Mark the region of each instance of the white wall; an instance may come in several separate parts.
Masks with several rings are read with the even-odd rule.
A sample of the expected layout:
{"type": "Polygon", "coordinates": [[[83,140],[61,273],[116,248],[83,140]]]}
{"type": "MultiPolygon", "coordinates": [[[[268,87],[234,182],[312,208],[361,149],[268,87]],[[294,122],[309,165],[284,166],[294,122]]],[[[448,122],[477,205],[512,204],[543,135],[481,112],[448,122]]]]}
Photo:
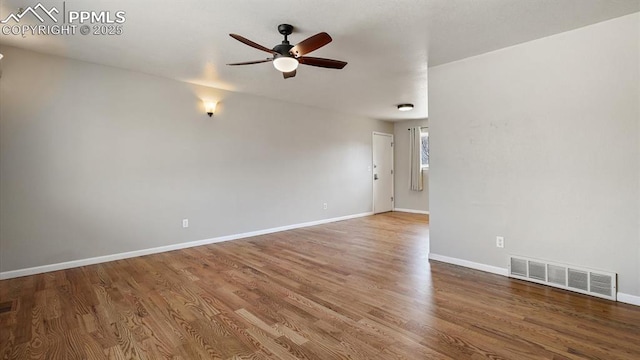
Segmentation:
{"type": "Polygon", "coordinates": [[[627,16],[430,69],[429,75],[431,154],[430,201],[431,224],[430,235],[432,253],[506,269],[509,253],[612,271],[619,273],[619,291],[632,296],[640,296],[640,48],[640,14],[627,16]],[[505,249],[495,248],[495,235],[505,235],[505,249]]]}
{"type": "Polygon", "coordinates": [[[372,208],[371,161],[372,131],[392,132],[392,124],[268,99],[202,87],[124,70],[30,52],[10,47],[1,47],[3,75],[0,84],[0,272],[175,244],[341,216],[370,212],[372,208]],[[221,102],[213,119],[206,116],[201,98],[219,98],[221,102]],[[189,229],[181,229],[182,218],[189,218],[189,229]],[[322,210],[322,202],[328,202],[328,210],[322,210]]]}
{"type": "Polygon", "coordinates": [[[420,212],[429,212],[429,170],[423,170],[423,175],[424,187],[423,191],[414,191],[410,190],[410,166],[409,135],[408,128],[417,126],[424,127],[428,127],[428,120],[425,119],[394,122],[394,173],[395,177],[394,186],[394,207],[398,209],[412,210],[420,212]]]}

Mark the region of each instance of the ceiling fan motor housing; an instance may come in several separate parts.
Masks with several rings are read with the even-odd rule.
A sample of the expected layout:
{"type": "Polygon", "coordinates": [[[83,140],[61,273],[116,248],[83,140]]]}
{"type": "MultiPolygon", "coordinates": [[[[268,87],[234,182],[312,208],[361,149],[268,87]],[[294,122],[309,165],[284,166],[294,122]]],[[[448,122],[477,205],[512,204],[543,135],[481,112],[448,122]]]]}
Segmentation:
{"type": "Polygon", "coordinates": [[[290,50],[294,46],[290,44],[288,40],[288,36],[293,32],[294,27],[289,24],[279,24],[278,29],[279,33],[283,35],[284,39],[281,44],[274,46],[273,50],[281,56],[274,55],[274,59],[283,56],[290,57],[294,57],[290,54],[290,50]]]}
{"type": "MultiPolygon", "coordinates": [[[[286,56],[291,57],[290,53],[290,49],[293,48],[293,45],[290,45],[288,41],[283,41],[283,43],[275,46],[273,50],[282,56],[286,56]]],[[[278,55],[274,55],[274,58],[280,57],[278,55]]]]}

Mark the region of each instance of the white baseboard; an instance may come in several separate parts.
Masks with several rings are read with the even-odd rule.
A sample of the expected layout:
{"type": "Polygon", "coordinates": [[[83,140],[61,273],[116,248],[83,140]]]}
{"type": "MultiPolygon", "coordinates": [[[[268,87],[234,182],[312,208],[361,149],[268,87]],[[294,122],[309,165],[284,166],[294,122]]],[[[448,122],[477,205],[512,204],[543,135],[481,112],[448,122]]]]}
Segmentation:
{"type": "Polygon", "coordinates": [[[617,295],[617,301],[620,302],[633,305],[640,306],[640,296],[631,295],[623,293],[618,292],[617,295]]]}
{"type": "Polygon", "coordinates": [[[394,208],[393,211],[398,212],[414,213],[419,214],[424,214],[429,215],[429,211],[418,210],[402,208],[394,208]]]}
{"type": "Polygon", "coordinates": [[[504,276],[508,276],[508,269],[488,265],[469,261],[461,259],[449,257],[432,253],[429,254],[429,259],[457,265],[474,269],[504,276]]]}
{"type": "Polygon", "coordinates": [[[76,260],[65,262],[9,271],[4,272],[0,272],[0,280],[38,274],[48,272],[90,265],[112,261],[142,256],[199,246],[268,234],[278,232],[300,228],[324,224],[346,220],[373,215],[373,211],[364,213],[350,215],[278,227],[243,233],[224,236],[207,239],[181,243],[158,247],[127,252],[108,255],[76,260]]]}

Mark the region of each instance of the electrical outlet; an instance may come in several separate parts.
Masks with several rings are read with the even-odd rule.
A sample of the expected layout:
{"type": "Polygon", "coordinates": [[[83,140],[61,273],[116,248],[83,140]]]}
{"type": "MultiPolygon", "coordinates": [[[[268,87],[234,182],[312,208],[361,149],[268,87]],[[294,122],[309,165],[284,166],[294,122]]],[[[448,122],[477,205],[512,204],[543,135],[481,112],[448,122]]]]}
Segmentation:
{"type": "Polygon", "coordinates": [[[327,203],[323,203],[323,209],[326,210],[328,209],[328,204],[327,203]]]}
{"type": "Polygon", "coordinates": [[[188,228],[189,226],[189,220],[185,218],[185,219],[182,220],[182,227],[184,228],[188,228]]]}
{"type": "Polygon", "coordinates": [[[500,248],[504,248],[504,237],[500,236],[497,236],[496,239],[496,247],[500,248]]]}

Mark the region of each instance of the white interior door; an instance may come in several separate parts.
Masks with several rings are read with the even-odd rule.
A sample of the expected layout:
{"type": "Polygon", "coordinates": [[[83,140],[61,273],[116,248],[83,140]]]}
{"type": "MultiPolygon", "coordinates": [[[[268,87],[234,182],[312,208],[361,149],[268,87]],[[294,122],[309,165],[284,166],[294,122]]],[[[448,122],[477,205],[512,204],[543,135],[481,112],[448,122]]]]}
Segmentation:
{"type": "Polygon", "coordinates": [[[393,207],[393,135],[389,134],[375,133],[373,135],[373,210],[375,214],[385,212],[392,211],[393,207]]]}

